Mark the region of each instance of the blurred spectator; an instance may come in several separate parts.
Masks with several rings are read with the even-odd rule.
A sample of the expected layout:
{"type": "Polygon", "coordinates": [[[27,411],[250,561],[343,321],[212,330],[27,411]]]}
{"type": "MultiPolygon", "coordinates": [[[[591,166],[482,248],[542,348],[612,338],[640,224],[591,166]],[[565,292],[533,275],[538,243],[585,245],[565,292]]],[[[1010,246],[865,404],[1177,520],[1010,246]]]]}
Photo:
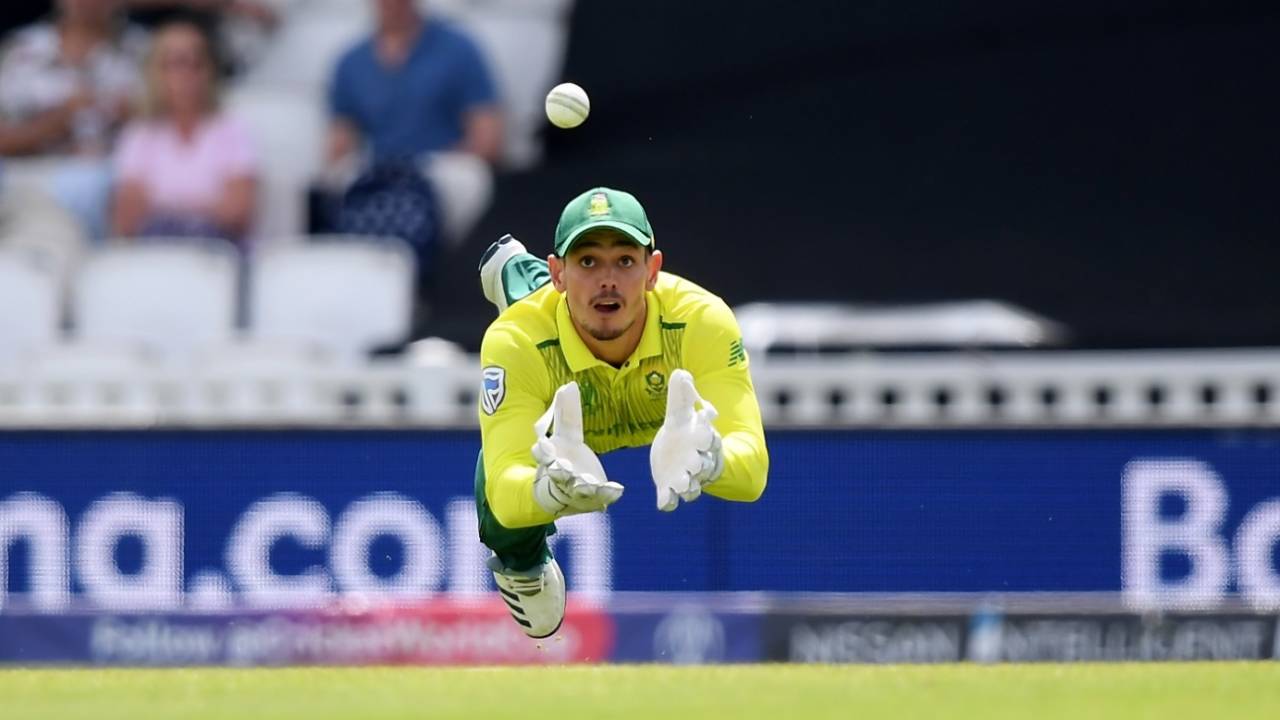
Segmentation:
{"type": "Polygon", "coordinates": [[[452,25],[421,13],[413,0],[376,0],[376,26],[374,35],[348,51],[338,63],[329,91],[332,120],[327,157],[327,179],[331,187],[343,187],[362,171],[411,160],[430,183],[443,215],[444,237],[456,242],[462,240],[487,206],[492,192],[492,172],[489,165],[500,156],[503,128],[493,79],[475,43],[452,25]]]}
{"type": "Polygon", "coordinates": [[[9,42],[0,61],[0,154],[8,158],[4,167],[6,185],[32,187],[49,193],[81,219],[92,236],[100,237],[104,231],[110,184],[109,165],[106,160],[117,131],[130,114],[133,100],[142,86],[135,59],[145,40],[135,31],[126,30],[119,21],[119,0],[58,0],[55,19],[23,28],[9,42]]]}
{"type": "Polygon", "coordinates": [[[147,66],[147,116],[131,124],[124,133],[116,157],[117,182],[114,201],[113,230],[120,236],[192,236],[221,237],[242,243],[254,217],[256,191],[257,157],[246,127],[219,110],[216,65],[208,35],[195,23],[180,21],[165,25],[156,32],[147,66]]]}
{"type": "Polygon", "coordinates": [[[216,55],[228,64],[219,70],[234,72],[244,69],[261,51],[266,41],[279,22],[279,17],[273,4],[281,4],[281,0],[125,0],[130,20],[147,27],[159,27],[175,20],[185,20],[202,25],[216,41],[217,50],[216,55]]]}

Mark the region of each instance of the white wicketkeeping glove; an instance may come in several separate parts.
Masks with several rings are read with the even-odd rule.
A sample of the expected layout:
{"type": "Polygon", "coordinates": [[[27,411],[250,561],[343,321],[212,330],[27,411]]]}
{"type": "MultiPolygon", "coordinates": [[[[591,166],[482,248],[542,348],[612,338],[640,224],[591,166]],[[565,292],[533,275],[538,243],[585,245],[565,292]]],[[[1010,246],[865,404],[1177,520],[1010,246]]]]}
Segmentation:
{"type": "Polygon", "coordinates": [[[650,458],[653,477],[657,492],[657,508],[662,511],[674,510],[681,499],[688,503],[698,498],[704,487],[717,479],[723,471],[723,455],[720,435],[712,425],[718,414],[714,407],[697,394],[691,373],[679,368],[670,376],[665,419],[651,446],[650,458]]]}
{"type": "Polygon", "coordinates": [[[531,451],[538,464],[534,484],[534,498],[543,509],[557,517],[603,510],[622,495],[623,485],[608,481],[599,459],[584,442],[580,392],[576,382],[570,382],[557,390],[550,408],[534,425],[538,438],[531,451]]]}

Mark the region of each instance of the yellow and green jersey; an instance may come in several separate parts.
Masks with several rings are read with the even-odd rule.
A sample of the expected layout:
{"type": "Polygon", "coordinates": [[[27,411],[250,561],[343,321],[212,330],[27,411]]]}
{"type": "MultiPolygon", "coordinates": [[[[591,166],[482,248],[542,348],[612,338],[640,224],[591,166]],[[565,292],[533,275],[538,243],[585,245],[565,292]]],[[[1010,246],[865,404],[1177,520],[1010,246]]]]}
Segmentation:
{"type": "MultiPolygon", "coordinates": [[[[534,501],[532,490],[536,464],[530,451],[536,440],[534,424],[548,408],[557,389],[572,380],[580,384],[585,442],[596,453],[650,444],[664,420],[668,379],[673,370],[684,368],[692,374],[698,393],[719,411],[715,426],[723,438],[724,470],[720,478],[706,488],[706,493],[729,500],[752,501],[759,497],[766,484],[768,461],[761,420],[738,325],[731,311],[721,299],[688,280],[662,272],[654,290],[647,292],[645,326],[640,342],[630,358],[617,368],[595,357],[578,335],[564,298],[550,283],[510,306],[486,331],[481,350],[484,380],[480,411],[486,500],[500,524],[511,529],[545,524],[555,520],[534,501]]],[[[642,478],[609,478],[624,484],[636,484],[642,478]]]]}

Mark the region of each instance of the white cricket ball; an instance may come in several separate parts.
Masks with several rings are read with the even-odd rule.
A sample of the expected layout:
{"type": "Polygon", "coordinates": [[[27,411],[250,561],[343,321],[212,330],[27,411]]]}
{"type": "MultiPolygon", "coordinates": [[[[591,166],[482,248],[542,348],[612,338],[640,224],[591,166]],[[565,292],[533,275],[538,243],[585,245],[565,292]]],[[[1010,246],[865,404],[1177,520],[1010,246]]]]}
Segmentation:
{"type": "Polygon", "coordinates": [[[587,119],[590,109],[590,102],[587,94],[581,87],[573,83],[561,83],[550,90],[545,101],[545,109],[547,117],[553,125],[565,129],[577,127],[587,119]]]}

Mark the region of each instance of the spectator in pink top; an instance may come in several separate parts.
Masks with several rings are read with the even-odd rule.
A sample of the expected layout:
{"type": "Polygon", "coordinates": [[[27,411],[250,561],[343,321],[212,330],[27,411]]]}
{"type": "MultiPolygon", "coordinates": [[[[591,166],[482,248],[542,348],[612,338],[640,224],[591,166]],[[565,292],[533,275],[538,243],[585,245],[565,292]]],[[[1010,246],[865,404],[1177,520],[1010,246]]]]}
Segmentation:
{"type": "Polygon", "coordinates": [[[189,236],[222,237],[242,244],[253,222],[256,200],[257,157],[248,133],[242,125],[219,110],[216,65],[210,40],[198,25],[188,22],[173,22],[157,30],[147,68],[148,100],[145,117],[126,128],[116,155],[117,182],[114,200],[113,229],[118,236],[189,236]]]}

